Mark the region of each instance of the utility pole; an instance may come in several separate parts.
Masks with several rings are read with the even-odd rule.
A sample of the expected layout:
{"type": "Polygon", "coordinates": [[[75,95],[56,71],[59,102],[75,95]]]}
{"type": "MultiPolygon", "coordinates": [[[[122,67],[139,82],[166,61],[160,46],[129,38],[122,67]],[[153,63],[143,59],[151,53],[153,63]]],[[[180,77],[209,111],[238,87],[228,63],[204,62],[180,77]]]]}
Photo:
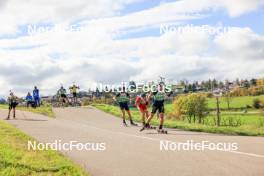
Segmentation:
{"type": "Polygon", "coordinates": [[[221,121],[220,110],[220,104],[219,97],[223,96],[222,95],[222,92],[218,90],[219,91],[214,91],[213,94],[216,98],[216,113],[217,117],[216,121],[216,125],[219,126],[221,125],[221,121]]]}
{"type": "Polygon", "coordinates": [[[216,96],[216,101],[217,105],[216,103],[217,107],[217,126],[220,126],[220,113],[219,102],[219,98],[220,97],[216,96]]]}

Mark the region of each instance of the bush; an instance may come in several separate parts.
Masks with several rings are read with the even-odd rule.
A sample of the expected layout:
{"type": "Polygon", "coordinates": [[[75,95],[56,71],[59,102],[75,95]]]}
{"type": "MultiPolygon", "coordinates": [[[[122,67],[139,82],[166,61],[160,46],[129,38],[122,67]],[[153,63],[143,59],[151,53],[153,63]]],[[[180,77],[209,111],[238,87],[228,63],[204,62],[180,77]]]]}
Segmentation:
{"type": "Polygon", "coordinates": [[[252,106],[248,105],[246,105],[247,110],[248,109],[252,108],[252,106]]]}
{"type": "Polygon", "coordinates": [[[202,94],[194,93],[191,94],[183,96],[180,96],[175,99],[173,103],[173,106],[175,110],[176,117],[182,117],[183,121],[185,116],[184,116],[185,114],[188,119],[188,122],[190,123],[193,121],[195,123],[198,117],[198,123],[202,123],[202,120],[205,116],[207,109],[207,103],[206,96],[202,94]]]}
{"type": "Polygon", "coordinates": [[[173,119],[182,120],[180,119],[181,117],[176,115],[175,113],[171,112],[170,112],[166,114],[166,118],[169,119],[173,119]]]}
{"type": "Polygon", "coordinates": [[[92,104],[92,101],[90,99],[86,98],[81,101],[82,106],[87,106],[92,104]]]}
{"type": "Polygon", "coordinates": [[[214,93],[206,93],[206,97],[209,98],[215,97],[213,95],[213,94],[214,93]]]}
{"type": "Polygon", "coordinates": [[[176,98],[173,102],[174,111],[173,113],[177,119],[181,119],[181,117],[184,121],[184,114],[186,114],[184,106],[185,106],[186,96],[182,95],[177,97],[176,98]]]}
{"type": "Polygon", "coordinates": [[[259,109],[263,106],[261,106],[261,101],[258,99],[254,99],[253,102],[253,106],[255,109],[259,109]]]}

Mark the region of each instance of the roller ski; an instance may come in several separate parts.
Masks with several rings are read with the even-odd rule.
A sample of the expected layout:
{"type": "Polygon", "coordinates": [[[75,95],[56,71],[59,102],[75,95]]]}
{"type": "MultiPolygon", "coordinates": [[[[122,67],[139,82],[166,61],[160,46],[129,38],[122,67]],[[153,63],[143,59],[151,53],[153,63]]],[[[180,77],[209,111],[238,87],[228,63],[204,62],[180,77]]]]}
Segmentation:
{"type": "Polygon", "coordinates": [[[168,132],[167,131],[162,129],[158,129],[157,132],[160,134],[168,134],[168,132]]]}
{"type": "Polygon", "coordinates": [[[147,125],[146,128],[149,129],[156,129],[156,127],[155,126],[147,125]]]}
{"type": "Polygon", "coordinates": [[[148,124],[147,124],[143,126],[140,130],[141,133],[142,131],[147,130],[155,129],[157,128],[148,124]]]}
{"type": "Polygon", "coordinates": [[[144,125],[140,130],[140,132],[144,131],[146,128],[144,125]]]}

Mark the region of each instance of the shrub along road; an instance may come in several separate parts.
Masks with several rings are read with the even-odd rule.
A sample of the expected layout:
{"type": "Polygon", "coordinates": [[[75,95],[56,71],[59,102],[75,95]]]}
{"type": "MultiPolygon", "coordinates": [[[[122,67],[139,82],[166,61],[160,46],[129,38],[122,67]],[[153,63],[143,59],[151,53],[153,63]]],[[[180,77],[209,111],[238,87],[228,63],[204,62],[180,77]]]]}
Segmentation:
{"type": "MultiPolygon", "coordinates": [[[[121,120],[92,107],[87,108],[74,108],[54,109],[55,119],[28,112],[18,112],[17,120],[10,120],[9,123],[20,129],[39,141],[45,143],[60,140],[63,142],[77,141],[81,143],[93,142],[100,143],[106,143],[106,151],[80,151],[74,150],[61,152],[66,155],[89,171],[92,175],[99,176],[157,176],[164,175],[168,176],[183,175],[201,175],[206,176],[217,175],[222,176],[229,175],[236,176],[251,175],[260,176],[264,175],[264,170],[263,166],[264,160],[264,137],[231,136],[193,132],[170,129],[168,135],[157,134],[155,130],[149,130],[139,133],[139,127],[125,127],[121,126],[121,120]],[[223,142],[238,143],[239,150],[233,152],[217,151],[160,151],[160,140],[165,140],[173,142],[185,142],[189,140],[196,142],[208,141],[216,143],[223,142]]],[[[0,117],[5,117],[7,110],[0,110],[0,117]]]]}

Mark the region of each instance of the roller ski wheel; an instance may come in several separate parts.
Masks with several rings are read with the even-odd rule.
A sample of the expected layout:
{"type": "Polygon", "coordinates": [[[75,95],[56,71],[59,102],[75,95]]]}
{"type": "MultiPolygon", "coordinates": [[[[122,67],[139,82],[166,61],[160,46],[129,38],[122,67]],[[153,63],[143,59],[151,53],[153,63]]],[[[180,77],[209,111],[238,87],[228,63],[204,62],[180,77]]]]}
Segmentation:
{"type": "Polygon", "coordinates": [[[154,126],[149,126],[148,129],[156,129],[156,127],[154,126]]]}
{"type": "Polygon", "coordinates": [[[168,132],[166,130],[160,129],[156,131],[160,134],[168,134],[168,132]]]}
{"type": "Polygon", "coordinates": [[[154,126],[149,125],[144,128],[148,129],[156,129],[156,127],[154,126]]]}
{"type": "Polygon", "coordinates": [[[143,130],[147,130],[156,129],[156,127],[150,126],[143,126],[140,130],[141,133],[143,130]]]}

